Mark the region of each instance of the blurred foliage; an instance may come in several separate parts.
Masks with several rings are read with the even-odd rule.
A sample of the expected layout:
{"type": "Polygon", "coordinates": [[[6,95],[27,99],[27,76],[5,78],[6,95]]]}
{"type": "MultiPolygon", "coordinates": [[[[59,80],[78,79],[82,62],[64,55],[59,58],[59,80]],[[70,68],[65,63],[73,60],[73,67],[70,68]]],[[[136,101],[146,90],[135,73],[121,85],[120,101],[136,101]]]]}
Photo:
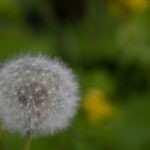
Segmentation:
{"type": "MultiPolygon", "coordinates": [[[[124,150],[150,150],[150,121],[149,117],[150,113],[150,92],[150,25],[150,0],[72,0],[74,1],[66,0],[0,0],[0,56],[1,64],[6,60],[20,54],[32,53],[33,54],[41,53],[53,57],[59,57],[71,66],[76,74],[80,84],[81,94],[81,106],[77,115],[73,121],[69,129],[55,135],[39,138],[32,141],[31,149],[42,150],[40,149],[49,150],[49,149],[56,150],[70,149],[73,150],[124,150]]],[[[11,134],[6,131],[0,131],[0,150],[8,150],[12,149],[19,150],[23,148],[25,138],[11,134]]]]}

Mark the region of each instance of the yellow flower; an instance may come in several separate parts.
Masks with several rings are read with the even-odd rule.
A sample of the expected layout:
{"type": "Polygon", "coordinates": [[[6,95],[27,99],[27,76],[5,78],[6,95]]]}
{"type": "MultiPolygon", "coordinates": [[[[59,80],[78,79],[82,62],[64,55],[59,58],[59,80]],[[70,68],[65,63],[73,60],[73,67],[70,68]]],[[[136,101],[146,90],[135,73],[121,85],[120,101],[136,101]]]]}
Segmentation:
{"type": "Polygon", "coordinates": [[[108,1],[107,6],[107,10],[111,15],[112,16],[116,18],[119,18],[124,15],[122,14],[124,13],[122,8],[119,2],[115,1],[110,1],[112,0],[108,1]]]}
{"type": "Polygon", "coordinates": [[[130,10],[134,12],[136,12],[140,11],[144,9],[149,5],[148,0],[121,0],[124,5],[125,6],[130,10]]]}
{"type": "Polygon", "coordinates": [[[93,89],[89,91],[85,96],[83,103],[83,107],[87,113],[87,116],[90,122],[95,124],[96,123],[99,121],[100,121],[111,116],[113,111],[112,105],[108,102],[107,101],[103,95],[100,90],[96,89],[93,89]]]}
{"type": "Polygon", "coordinates": [[[133,13],[137,13],[142,11],[146,9],[150,6],[150,1],[148,0],[108,0],[107,3],[107,9],[110,14],[114,17],[118,17],[117,18],[128,14],[127,12],[133,13]]]}

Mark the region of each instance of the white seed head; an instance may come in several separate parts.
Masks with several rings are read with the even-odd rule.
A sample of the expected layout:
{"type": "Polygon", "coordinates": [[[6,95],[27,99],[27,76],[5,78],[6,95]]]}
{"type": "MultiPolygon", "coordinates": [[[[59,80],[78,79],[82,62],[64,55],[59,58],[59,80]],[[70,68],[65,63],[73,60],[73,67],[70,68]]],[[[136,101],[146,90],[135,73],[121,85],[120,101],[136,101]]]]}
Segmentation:
{"type": "Polygon", "coordinates": [[[52,134],[55,132],[68,126],[71,119],[74,115],[76,111],[78,104],[79,97],[78,96],[78,87],[74,77],[71,70],[59,61],[54,59],[53,60],[40,56],[35,57],[29,56],[25,56],[18,59],[13,60],[5,64],[1,70],[0,77],[0,118],[2,121],[5,128],[13,132],[19,132],[23,135],[29,135],[35,136],[48,134],[52,134]]]}

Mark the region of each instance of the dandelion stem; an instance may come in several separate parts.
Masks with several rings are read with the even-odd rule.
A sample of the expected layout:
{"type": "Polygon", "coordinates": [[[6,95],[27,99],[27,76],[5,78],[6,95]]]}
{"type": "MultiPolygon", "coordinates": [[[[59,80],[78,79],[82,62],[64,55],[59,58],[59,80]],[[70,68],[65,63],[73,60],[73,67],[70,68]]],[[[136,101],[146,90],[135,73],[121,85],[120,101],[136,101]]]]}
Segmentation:
{"type": "Polygon", "coordinates": [[[31,137],[30,134],[27,138],[27,140],[25,144],[24,150],[30,150],[31,141],[31,137]]]}

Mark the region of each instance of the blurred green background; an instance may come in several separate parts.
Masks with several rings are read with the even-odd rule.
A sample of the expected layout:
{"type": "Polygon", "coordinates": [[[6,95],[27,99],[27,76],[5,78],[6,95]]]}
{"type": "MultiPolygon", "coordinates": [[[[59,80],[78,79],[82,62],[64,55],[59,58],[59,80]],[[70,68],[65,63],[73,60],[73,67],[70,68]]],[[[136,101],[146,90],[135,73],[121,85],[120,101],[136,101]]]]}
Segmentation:
{"type": "MultiPolygon", "coordinates": [[[[54,135],[32,140],[31,150],[113,150],[150,150],[150,0],[0,0],[0,58],[1,64],[6,60],[20,54],[25,54],[29,53],[34,54],[42,53],[51,57],[59,57],[71,67],[72,67],[77,77],[80,84],[81,96],[81,101],[80,108],[70,127],[63,131],[54,135]]],[[[0,130],[0,150],[19,150],[23,149],[25,138],[11,134],[6,131],[0,130]]]]}

